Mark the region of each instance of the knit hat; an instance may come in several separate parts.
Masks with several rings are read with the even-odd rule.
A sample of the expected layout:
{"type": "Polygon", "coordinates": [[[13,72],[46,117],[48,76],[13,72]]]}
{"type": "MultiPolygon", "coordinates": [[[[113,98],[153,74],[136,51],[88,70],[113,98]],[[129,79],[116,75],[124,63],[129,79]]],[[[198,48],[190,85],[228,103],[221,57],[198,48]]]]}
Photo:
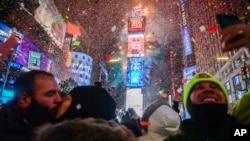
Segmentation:
{"type": "Polygon", "coordinates": [[[200,73],[199,73],[192,77],[191,79],[184,89],[184,91],[183,102],[185,107],[189,112],[189,110],[187,105],[189,97],[193,88],[197,83],[202,82],[211,82],[217,84],[219,86],[226,98],[227,104],[228,102],[228,93],[226,89],[222,83],[215,77],[208,73],[202,72],[200,73]]]}
{"type": "Polygon", "coordinates": [[[103,88],[96,86],[78,86],[71,90],[69,96],[70,94],[72,98],[71,103],[69,107],[65,113],[58,119],[61,120],[77,118],[86,118],[90,117],[97,118],[102,118],[108,120],[112,119],[115,113],[116,106],[116,102],[115,101],[107,91],[103,88]]]}

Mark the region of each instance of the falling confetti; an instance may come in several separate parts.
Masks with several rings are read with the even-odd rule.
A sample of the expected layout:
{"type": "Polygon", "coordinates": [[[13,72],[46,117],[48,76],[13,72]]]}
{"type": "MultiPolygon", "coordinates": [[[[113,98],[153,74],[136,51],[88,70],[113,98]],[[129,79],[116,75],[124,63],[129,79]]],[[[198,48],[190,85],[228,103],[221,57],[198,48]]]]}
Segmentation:
{"type": "Polygon", "coordinates": [[[60,18],[55,21],[57,22],[55,23],[60,24],[64,22],[64,20],[60,18]]]}
{"type": "Polygon", "coordinates": [[[111,29],[112,33],[113,32],[116,30],[116,26],[113,26],[111,29]]]}
{"type": "MultiPolygon", "coordinates": [[[[147,80],[149,85],[145,93],[152,93],[160,87],[164,87],[169,91],[165,92],[170,95],[170,74],[171,72],[167,66],[169,65],[169,47],[173,45],[174,53],[174,67],[172,71],[177,72],[175,73],[177,84],[182,84],[182,71],[187,65],[178,58],[183,58],[182,53],[182,40],[180,36],[182,27],[181,22],[180,5],[179,0],[165,0],[145,1],[139,2],[132,0],[123,1],[119,0],[86,1],[78,0],[73,1],[71,0],[55,0],[54,3],[62,18],[52,20],[61,25],[64,22],[71,21],[76,24],[81,26],[81,35],[79,36],[80,45],[73,49],[93,56],[94,64],[96,64],[107,59],[105,54],[111,55],[111,58],[116,55],[122,58],[126,58],[126,51],[127,47],[125,43],[128,34],[127,29],[127,21],[133,7],[138,6],[145,8],[146,22],[145,41],[150,47],[146,48],[145,63],[145,71],[151,77],[147,80]]],[[[39,13],[36,10],[39,4],[34,1],[24,1],[18,4],[17,1],[1,1],[0,6],[0,19],[24,34],[30,37],[36,45],[49,55],[54,62],[53,68],[58,68],[53,70],[58,78],[64,77],[65,73],[59,71],[64,69],[62,58],[63,54],[62,47],[55,45],[45,31],[52,28],[45,24],[41,26],[34,20],[39,13]],[[27,14],[32,15],[33,12],[33,16],[27,16],[27,14]],[[49,48],[49,45],[54,46],[49,48]]],[[[239,17],[245,17],[243,20],[249,19],[249,13],[250,9],[249,2],[241,0],[236,1],[216,0],[199,0],[195,1],[186,1],[186,7],[190,7],[193,11],[187,11],[188,17],[193,20],[188,20],[189,28],[194,46],[202,46],[206,49],[210,49],[205,45],[209,43],[212,46],[218,46],[214,41],[209,38],[213,34],[217,32],[211,32],[209,27],[216,24],[213,18],[214,13],[237,13],[239,17]]],[[[125,88],[121,87],[125,85],[121,80],[124,76],[125,69],[117,68],[111,65],[107,64],[108,71],[112,74],[116,73],[115,78],[109,78],[110,82],[107,85],[116,87],[118,105],[121,105],[123,99],[125,98],[123,94],[125,88]]],[[[94,81],[99,79],[100,66],[94,65],[92,79],[94,81]]],[[[123,59],[122,65],[126,66],[126,59],[123,59]]],[[[52,12],[50,18],[54,17],[52,12]]],[[[70,37],[66,35],[65,39],[70,37]]],[[[70,42],[69,47],[73,44],[70,42]]],[[[50,9],[44,9],[45,11],[50,9]]]]}

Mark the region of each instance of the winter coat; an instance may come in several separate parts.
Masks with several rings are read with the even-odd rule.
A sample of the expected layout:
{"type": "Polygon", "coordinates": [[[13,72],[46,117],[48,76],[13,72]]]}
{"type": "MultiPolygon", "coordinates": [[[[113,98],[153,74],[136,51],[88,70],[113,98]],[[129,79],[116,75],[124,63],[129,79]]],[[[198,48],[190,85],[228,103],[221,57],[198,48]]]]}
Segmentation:
{"type": "MultiPolygon", "coordinates": [[[[164,139],[164,141],[229,141],[229,125],[235,123],[235,120],[231,117],[229,116],[225,125],[226,126],[220,126],[223,128],[216,128],[216,126],[212,128],[207,128],[205,127],[201,128],[206,124],[204,120],[204,125],[201,123],[199,123],[200,128],[197,128],[206,132],[206,134],[210,134],[210,130],[219,134],[214,137],[210,138],[206,138],[199,133],[198,133],[199,131],[194,129],[193,127],[195,126],[192,121],[192,119],[187,119],[181,122],[181,133],[173,136],[171,136],[168,138],[164,139]]],[[[207,126],[209,124],[208,122],[207,126]]]]}
{"type": "Polygon", "coordinates": [[[3,107],[0,111],[0,140],[3,141],[30,141],[31,139],[33,129],[32,131],[32,129],[23,118],[20,117],[20,114],[16,106],[11,102],[7,103],[9,104],[3,105],[3,107]]]}
{"type": "Polygon", "coordinates": [[[240,100],[235,106],[233,110],[232,114],[235,118],[239,124],[250,124],[250,109],[249,111],[250,103],[250,91],[248,91],[240,100]]]}
{"type": "Polygon", "coordinates": [[[147,108],[146,109],[143,115],[142,120],[146,120],[150,123],[149,124],[147,127],[147,133],[140,137],[139,140],[142,141],[161,141],[165,138],[171,135],[175,135],[178,132],[180,124],[180,117],[178,113],[174,110],[167,104],[165,102],[157,101],[156,101],[147,108]]]}

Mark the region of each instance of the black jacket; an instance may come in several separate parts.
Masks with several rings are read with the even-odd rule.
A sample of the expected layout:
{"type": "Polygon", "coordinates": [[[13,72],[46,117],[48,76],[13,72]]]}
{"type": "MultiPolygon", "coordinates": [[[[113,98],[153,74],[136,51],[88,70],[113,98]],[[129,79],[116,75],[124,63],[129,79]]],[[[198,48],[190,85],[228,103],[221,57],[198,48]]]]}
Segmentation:
{"type": "Polygon", "coordinates": [[[23,118],[21,117],[19,112],[16,106],[11,102],[7,103],[9,104],[3,105],[3,107],[0,111],[0,140],[3,141],[30,141],[32,136],[33,130],[23,118]]]}
{"type": "MultiPolygon", "coordinates": [[[[235,121],[232,117],[228,117],[228,119],[225,119],[225,124],[221,126],[214,126],[206,127],[204,126],[211,124],[209,123],[199,123],[197,130],[194,129],[195,126],[191,119],[184,120],[181,124],[181,133],[170,137],[165,139],[164,141],[229,141],[229,125],[235,123],[235,121]],[[214,136],[210,137],[207,136],[211,135],[214,134],[214,136]],[[207,135],[202,135],[202,134],[206,134],[207,135]]],[[[214,125],[216,125],[215,123],[214,125]]]]}

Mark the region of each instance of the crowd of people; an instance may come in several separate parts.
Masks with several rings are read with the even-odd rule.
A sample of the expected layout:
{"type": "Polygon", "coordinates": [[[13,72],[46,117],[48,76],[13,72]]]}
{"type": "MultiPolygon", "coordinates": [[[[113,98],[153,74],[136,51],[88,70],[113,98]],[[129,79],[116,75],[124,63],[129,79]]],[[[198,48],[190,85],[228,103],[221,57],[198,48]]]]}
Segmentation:
{"type": "MultiPolygon", "coordinates": [[[[3,105],[0,111],[0,141],[76,141],[80,140],[95,141],[103,141],[107,140],[118,141],[196,141],[210,140],[223,141],[229,141],[229,129],[232,124],[250,124],[250,114],[249,110],[250,102],[250,92],[244,95],[234,108],[232,114],[228,113],[229,104],[228,101],[228,93],[223,84],[211,74],[204,72],[196,73],[184,88],[183,101],[185,108],[190,114],[192,118],[182,120],[178,113],[178,109],[176,109],[176,105],[172,106],[165,101],[160,100],[154,102],[146,108],[141,119],[132,121],[129,118],[120,123],[115,118],[116,104],[114,100],[106,90],[100,86],[79,86],[74,88],[66,95],[62,95],[58,84],[54,77],[51,73],[39,70],[34,70],[24,73],[17,78],[14,84],[15,94],[14,99],[3,105]]],[[[244,24],[237,24],[225,28],[221,30],[222,51],[224,52],[238,48],[245,47],[250,48],[250,25],[244,24]]]]}

